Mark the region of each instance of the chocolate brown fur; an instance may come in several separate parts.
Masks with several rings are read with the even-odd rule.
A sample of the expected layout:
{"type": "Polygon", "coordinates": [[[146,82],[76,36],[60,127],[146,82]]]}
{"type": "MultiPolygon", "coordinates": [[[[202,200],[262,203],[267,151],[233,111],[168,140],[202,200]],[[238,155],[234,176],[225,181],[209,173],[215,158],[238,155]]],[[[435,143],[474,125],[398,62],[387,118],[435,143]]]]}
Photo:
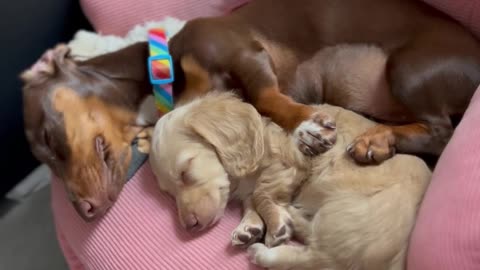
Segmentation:
{"type": "MultiPolygon", "coordinates": [[[[347,150],[357,161],[366,163],[381,162],[396,152],[440,154],[453,131],[450,116],[464,112],[473,93],[480,82],[480,51],[477,40],[457,23],[426,5],[414,0],[255,0],[227,16],[192,20],[170,42],[171,53],[174,59],[176,79],[174,85],[175,103],[182,104],[211,90],[236,88],[246,101],[252,103],[257,110],[293,134],[304,154],[315,155],[331,148],[336,139],[334,120],[327,114],[315,111],[302,103],[323,102],[341,106],[378,119],[396,123],[401,126],[378,125],[357,138],[347,150]],[[319,89],[305,74],[305,87],[292,85],[297,73],[322,49],[343,44],[369,44],[381,50],[385,57],[378,67],[383,70],[385,82],[373,92],[371,88],[358,89],[352,94],[349,90],[324,81],[319,89]]],[[[36,157],[50,166],[57,175],[64,179],[76,205],[85,200],[95,207],[95,216],[102,214],[116,198],[125,180],[126,165],[130,158],[129,142],[140,129],[153,123],[138,121],[140,104],[151,92],[146,62],[148,52],[147,43],[139,43],[122,50],[79,63],[72,62],[64,48],[58,48],[47,53],[35,66],[23,73],[25,124],[27,137],[36,157]],[[52,97],[59,89],[65,99],[54,107],[52,97]],[[75,120],[76,115],[93,115],[75,120]],[[73,122],[66,124],[65,115],[73,122]],[[76,134],[75,142],[68,134],[76,134]],[[77,128],[83,133],[73,133],[77,128]]],[[[356,67],[363,69],[361,57],[357,58],[356,67]]]]}
{"type": "MultiPolygon", "coordinates": [[[[173,57],[177,62],[186,55],[196,59],[201,67],[209,72],[214,88],[230,87],[242,89],[244,97],[256,107],[263,115],[271,117],[276,123],[288,130],[295,130],[305,121],[312,118],[313,111],[287,97],[316,96],[315,102],[325,102],[356,110],[359,100],[344,101],[338,97],[346,96],[342,89],[318,99],[318,93],[304,93],[312,88],[289,88],[289,83],[298,67],[325,46],[360,43],[377,45],[387,54],[386,75],[389,93],[382,95],[387,98],[393,97],[396,106],[377,109],[385,114],[373,115],[379,119],[396,122],[405,126],[380,126],[357,138],[349,149],[354,158],[361,162],[380,162],[397,152],[440,154],[453,131],[449,116],[464,112],[473,93],[480,82],[480,49],[474,37],[457,23],[426,5],[414,0],[330,0],[320,1],[310,0],[294,1],[258,0],[227,16],[215,18],[204,18],[190,21],[170,42],[173,57]],[[414,115],[414,122],[408,116],[414,115]]],[[[391,103],[384,100],[373,99],[362,107],[371,108],[381,107],[391,103]]],[[[175,91],[180,96],[184,88],[179,65],[175,91]]],[[[306,149],[316,151],[319,145],[316,140],[311,140],[306,149]]],[[[358,112],[371,116],[368,110],[358,112]]],[[[311,102],[314,100],[298,99],[302,102],[311,102]]],[[[324,134],[316,134],[318,138],[324,134]]]]}

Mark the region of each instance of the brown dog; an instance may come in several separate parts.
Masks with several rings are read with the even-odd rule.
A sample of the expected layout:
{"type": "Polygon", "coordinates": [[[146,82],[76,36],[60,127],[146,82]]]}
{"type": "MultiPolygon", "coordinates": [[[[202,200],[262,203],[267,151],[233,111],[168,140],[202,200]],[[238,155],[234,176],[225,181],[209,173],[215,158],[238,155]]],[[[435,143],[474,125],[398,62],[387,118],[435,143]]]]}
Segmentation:
{"type": "Polygon", "coordinates": [[[357,162],[380,162],[392,156],[396,152],[439,154],[450,137],[453,129],[449,116],[464,112],[474,91],[480,82],[480,45],[464,28],[421,2],[410,0],[302,0],[298,1],[278,0],[257,0],[228,16],[192,20],[170,42],[172,55],[177,62],[177,78],[174,90],[182,101],[210,89],[238,88],[243,90],[242,94],[262,114],[269,117],[285,129],[294,132],[304,153],[315,154],[329,147],[328,143],[332,138],[323,136],[325,118],[314,114],[312,109],[300,103],[328,103],[352,109],[375,118],[401,124],[396,126],[379,125],[358,137],[348,149],[357,162]],[[387,92],[374,94],[367,89],[360,93],[350,93],[340,89],[325,89],[321,94],[308,88],[293,88],[288,86],[299,64],[310,58],[321,48],[342,43],[362,43],[375,44],[384,50],[388,57],[386,66],[387,92]],[[202,69],[180,69],[183,59],[193,58],[202,69]],[[197,84],[185,86],[183,77],[197,77],[197,84]],[[308,134],[300,141],[298,134],[308,134]]]}
{"type": "Polygon", "coordinates": [[[35,65],[21,75],[25,83],[23,93],[26,136],[31,145],[33,154],[40,160],[48,165],[57,176],[64,180],[72,201],[83,218],[90,220],[104,213],[114,202],[124,184],[131,155],[131,142],[144,126],[153,125],[156,119],[149,121],[140,112],[141,104],[151,92],[151,87],[146,79],[145,60],[148,56],[147,48],[141,44],[132,46],[113,54],[107,54],[78,64],[68,57],[69,49],[62,45],[45,53],[35,65]]]}
{"type": "MultiPolygon", "coordinates": [[[[464,29],[456,23],[427,6],[412,0],[298,0],[256,0],[228,16],[192,20],[169,42],[175,65],[176,79],[174,85],[175,102],[181,104],[212,89],[241,89],[243,97],[254,105],[257,110],[287,130],[292,131],[302,152],[313,155],[329,149],[335,140],[334,122],[327,115],[316,112],[301,103],[316,103],[325,102],[351,109],[378,119],[403,124],[398,126],[378,125],[357,138],[348,150],[358,162],[381,161],[391,156],[395,150],[403,152],[440,154],[453,129],[448,116],[464,111],[476,87],[480,82],[480,49],[476,40],[464,29]],[[380,47],[387,54],[385,91],[373,92],[368,89],[353,93],[330,86],[329,82],[307,81],[304,87],[288,84],[301,69],[300,65],[326,46],[343,43],[370,43],[380,47]],[[323,87],[307,87],[321,83],[323,87]]],[[[151,92],[146,63],[148,52],[147,43],[139,43],[119,51],[79,63],[72,62],[63,46],[47,52],[41,60],[21,76],[25,82],[24,95],[26,133],[34,154],[64,180],[74,202],[83,217],[91,219],[104,213],[115,199],[125,181],[126,168],[131,156],[129,143],[140,129],[153,123],[144,119],[140,112],[141,105],[151,92]]]]}

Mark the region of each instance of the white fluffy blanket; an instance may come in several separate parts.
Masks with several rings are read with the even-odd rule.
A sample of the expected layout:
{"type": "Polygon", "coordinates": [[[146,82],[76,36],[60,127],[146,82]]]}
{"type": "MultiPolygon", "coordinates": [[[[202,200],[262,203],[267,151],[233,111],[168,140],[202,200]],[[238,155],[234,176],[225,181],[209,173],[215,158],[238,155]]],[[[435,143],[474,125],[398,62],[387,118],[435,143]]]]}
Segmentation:
{"type": "Polygon", "coordinates": [[[157,27],[163,27],[167,32],[169,38],[176,34],[185,24],[187,22],[170,17],[167,17],[163,20],[159,21],[152,21],[137,25],[123,37],[111,35],[104,35],[93,32],[82,30],[78,31],[74,36],[74,37],[68,44],[71,50],[72,57],[77,60],[85,60],[99,55],[118,50],[134,43],[147,40],[147,34],[149,29],[157,27]]]}

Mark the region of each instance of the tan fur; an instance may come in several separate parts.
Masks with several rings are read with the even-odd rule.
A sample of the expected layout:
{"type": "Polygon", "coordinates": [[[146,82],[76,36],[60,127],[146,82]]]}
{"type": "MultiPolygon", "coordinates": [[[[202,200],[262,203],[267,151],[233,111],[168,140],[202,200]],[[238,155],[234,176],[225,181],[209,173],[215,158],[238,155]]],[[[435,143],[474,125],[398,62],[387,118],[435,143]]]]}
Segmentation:
{"type": "Polygon", "coordinates": [[[53,108],[61,114],[65,127],[67,140],[73,155],[66,161],[72,166],[67,166],[68,170],[63,171],[68,191],[72,194],[72,201],[88,200],[97,205],[103,206],[102,211],[111,206],[123,184],[115,181],[119,181],[108,176],[108,165],[95,148],[95,141],[98,136],[109,139],[105,154],[120,161],[119,167],[127,169],[131,156],[130,143],[139,131],[130,125],[136,115],[130,111],[107,104],[94,96],[83,98],[78,93],[71,89],[64,87],[52,91],[52,100],[53,108]],[[85,145],[85,138],[89,138],[90,145],[85,145]],[[84,178],[92,180],[85,183],[84,178]]]}
{"type": "Polygon", "coordinates": [[[202,67],[198,63],[191,55],[187,55],[182,58],[180,62],[182,68],[185,75],[185,89],[178,98],[176,106],[189,102],[196,97],[200,96],[207,93],[212,87],[212,83],[208,72],[202,67]]]}
{"type": "MultiPolygon", "coordinates": [[[[200,230],[212,225],[221,217],[228,199],[253,200],[255,208],[264,221],[267,229],[266,240],[270,246],[278,245],[290,237],[290,220],[296,233],[307,239],[307,247],[300,248],[281,245],[270,249],[262,244],[255,244],[249,250],[255,262],[265,267],[280,269],[401,269],[409,234],[414,221],[417,208],[430,177],[430,171],[421,159],[411,156],[399,155],[378,166],[359,167],[345,153],[346,145],[357,136],[376,124],[352,112],[336,107],[325,105],[314,107],[335,116],[339,137],[333,149],[311,160],[302,155],[289,135],[267,119],[262,119],[252,106],[242,102],[231,94],[214,92],[179,108],[158,121],[153,136],[153,145],[150,158],[151,165],[161,188],[176,197],[181,223],[188,228],[200,230]],[[186,225],[193,216],[197,224],[192,227],[186,225]]],[[[232,234],[232,245],[248,245],[259,239],[250,228],[266,229],[248,208],[245,212],[244,219],[232,234]]]]}
{"type": "Polygon", "coordinates": [[[322,108],[336,115],[338,134],[337,144],[329,151],[314,159],[310,178],[302,187],[289,210],[293,220],[295,233],[306,240],[307,247],[298,247],[283,245],[269,249],[261,244],[255,244],[249,251],[254,261],[262,266],[274,269],[317,269],[400,270],[405,268],[404,262],[406,249],[410,232],[414,223],[417,210],[430,179],[431,173],[425,163],[418,158],[407,155],[398,155],[378,166],[357,166],[344,152],[345,147],[357,135],[372,127],[374,123],[352,112],[332,106],[323,105],[322,108]]]}
{"type": "MultiPolygon", "coordinates": [[[[307,66],[306,68],[321,74],[319,77],[326,78],[324,93],[325,98],[329,100],[329,104],[335,104],[338,106],[366,114],[375,118],[390,121],[398,121],[403,118],[402,122],[412,120],[413,116],[409,115],[407,109],[397,100],[393,96],[389,90],[390,86],[387,81],[386,70],[387,54],[380,47],[364,45],[362,46],[342,45],[325,48],[315,55],[314,58],[305,63],[306,65],[313,64],[317,66],[316,69],[307,66]],[[324,65],[321,63],[328,63],[324,65]]],[[[306,69],[301,67],[301,72],[306,69]]]]}

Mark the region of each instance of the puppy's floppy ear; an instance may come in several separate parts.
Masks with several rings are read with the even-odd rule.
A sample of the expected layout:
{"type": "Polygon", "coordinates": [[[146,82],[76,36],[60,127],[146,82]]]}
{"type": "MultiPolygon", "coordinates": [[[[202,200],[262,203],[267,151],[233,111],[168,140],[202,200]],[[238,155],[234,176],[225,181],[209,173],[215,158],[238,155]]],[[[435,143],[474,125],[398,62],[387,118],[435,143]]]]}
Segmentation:
{"type": "Polygon", "coordinates": [[[215,92],[204,97],[184,118],[186,126],[190,128],[207,142],[213,146],[219,158],[228,174],[237,177],[242,177],[256,170],[264,153],[264,126],[260,115],[252,105],[243,102],[229,93],[221,93],[215,92]]]}

